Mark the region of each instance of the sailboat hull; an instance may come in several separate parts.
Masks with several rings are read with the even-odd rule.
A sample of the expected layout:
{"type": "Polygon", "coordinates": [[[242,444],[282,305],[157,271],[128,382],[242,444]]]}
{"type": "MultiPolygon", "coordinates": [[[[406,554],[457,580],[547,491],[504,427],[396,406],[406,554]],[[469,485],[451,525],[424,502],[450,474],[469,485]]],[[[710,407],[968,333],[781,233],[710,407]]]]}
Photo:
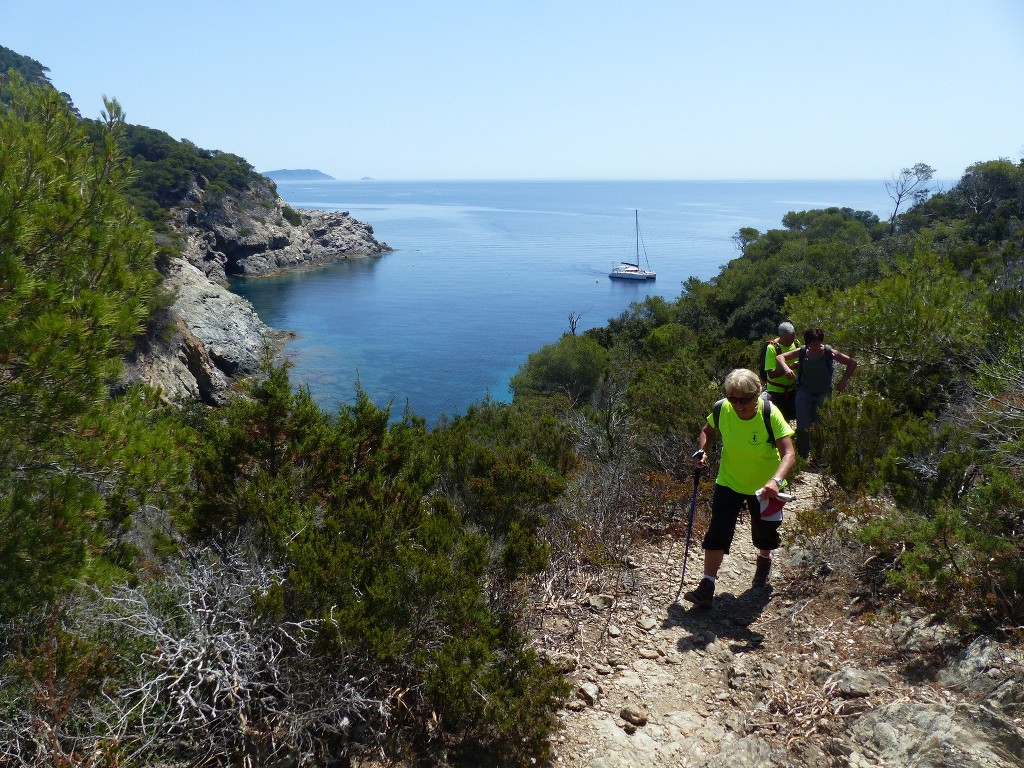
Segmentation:
{"type": "Polygon", "coordinates": [[[639,268],[637,265],[625,263],[613,269],[609,274],[610,279],[627,280],[656,280],[656,273],[652,271],[639,268]]]}

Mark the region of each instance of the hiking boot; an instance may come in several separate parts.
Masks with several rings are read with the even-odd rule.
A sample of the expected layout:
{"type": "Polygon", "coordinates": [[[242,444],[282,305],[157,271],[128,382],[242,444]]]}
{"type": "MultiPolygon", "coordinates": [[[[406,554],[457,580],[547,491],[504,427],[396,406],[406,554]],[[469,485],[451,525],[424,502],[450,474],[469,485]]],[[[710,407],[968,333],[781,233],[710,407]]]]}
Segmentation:
{"type": "Polygon", "coordinates": [[[756,562],[756,568],[752,583],[752,587],[763,587],[768,586],[768,578],[771,570],[772,562],[771,558],[765,557],[758,555],[756,562]]]}
{"type": "Polygon", "coordinates": [[[712,605],[715,589],[715,583],[707,578],[702,578],[696,589],[689,591],[684,594],[684,599],[692,603],[697,607],[710,608],[712,605]]]}

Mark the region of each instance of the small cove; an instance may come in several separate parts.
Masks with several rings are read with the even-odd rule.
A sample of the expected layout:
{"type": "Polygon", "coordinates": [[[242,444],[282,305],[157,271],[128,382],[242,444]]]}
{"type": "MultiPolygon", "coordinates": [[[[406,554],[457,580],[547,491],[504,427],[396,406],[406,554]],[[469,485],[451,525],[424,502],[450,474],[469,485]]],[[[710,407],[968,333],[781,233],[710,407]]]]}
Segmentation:
{"type": "Polygon", "coordinates": [[[884,219],[891,204],[881,181],[686,182],[654,181],[278,182],[279,195],[293,207],[345,211],[373,226],[376,237],[397,250],[378,259],[360,259],[278,277],[235,281],[231,288],[251,301],[265,323],[297,334],[287,347],[293,383],[307,386],[318,403],[328,411],[353,400],[357,382],[378,405],[390,405],[397,416],[407,407],[432,425],[441,414],[456,414],[485,397],[508,401],[508,381],[530,354],[569,331],[571,315],[579,319],[578,331],[602,325],[648,295],[677,299],[686,278],[710,279],[738,252],[732,238],[741,227],[778,228],[786,212],[834,206],[873,211],[884,219]],[[656,281],[611,281],[607,275],[613,265],[635,253],[634,210],[638,210],[643,249],[658,276],[656,281]]]}

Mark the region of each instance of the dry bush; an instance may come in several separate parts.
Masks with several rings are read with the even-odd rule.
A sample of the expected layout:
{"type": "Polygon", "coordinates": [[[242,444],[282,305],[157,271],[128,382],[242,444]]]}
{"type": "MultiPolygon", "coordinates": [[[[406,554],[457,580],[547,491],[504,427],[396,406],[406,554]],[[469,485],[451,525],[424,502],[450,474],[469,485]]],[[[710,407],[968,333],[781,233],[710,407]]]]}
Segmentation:
{"type": "Polygon", "coordinates": [[[52,659],[31,665],[22,657],[23,684],[9,675],[0,681],[0,690],[25,692],[0,726],[0,763],[14,766],[130,766],[171,761],[198,765],[213,764],[266,765],[279,761],[318,764],[372,747],[383,739],[389,706],[373,694],[384,687],[363,670],[358,673],[343,661],[318,654],[315,622],[276,623],[261,606],[281,583],[281,573],[258,563],[242,546],[216,552],[205,550],[192,553],[157,586],[121,587],[110,592],[84,591],[61,612],[60,626],[49,622],[42,646],[56,649],[52,659]],[[107,667],[122,670],[122,675],[75,687],[47,685],[58,669],[60,652],[98,641],[114,658],[107,667]]]}

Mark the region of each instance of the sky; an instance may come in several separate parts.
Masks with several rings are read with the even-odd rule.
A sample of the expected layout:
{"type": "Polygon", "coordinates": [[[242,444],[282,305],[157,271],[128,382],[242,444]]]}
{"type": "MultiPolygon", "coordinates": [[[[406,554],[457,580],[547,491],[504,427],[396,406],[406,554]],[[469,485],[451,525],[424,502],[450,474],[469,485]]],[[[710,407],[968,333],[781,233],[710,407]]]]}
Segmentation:
{"type": "Polygon", "coordinates": [[[100,117],[104,96],[118,99],[130,122],[159,129],[200,146],[241,155],[259,171],[313,167],[339,179],[889,179],[919,161],[933,166],[939,179],[958,179],[973,162],[1024,156],[1024,0],[700,0],[291,0],[87,0],[0,0],[0,44],[43,63],[55,87],[69,94],[84,117],[100,117]]]}

